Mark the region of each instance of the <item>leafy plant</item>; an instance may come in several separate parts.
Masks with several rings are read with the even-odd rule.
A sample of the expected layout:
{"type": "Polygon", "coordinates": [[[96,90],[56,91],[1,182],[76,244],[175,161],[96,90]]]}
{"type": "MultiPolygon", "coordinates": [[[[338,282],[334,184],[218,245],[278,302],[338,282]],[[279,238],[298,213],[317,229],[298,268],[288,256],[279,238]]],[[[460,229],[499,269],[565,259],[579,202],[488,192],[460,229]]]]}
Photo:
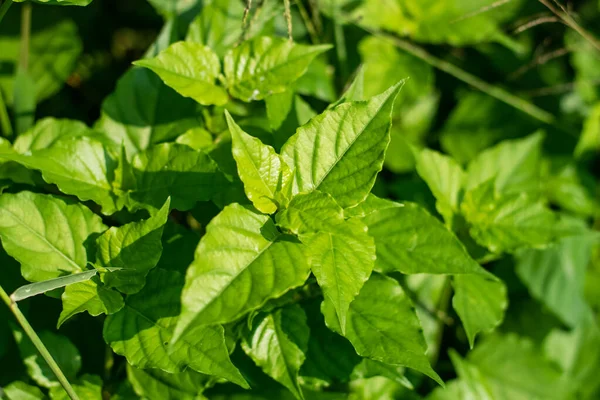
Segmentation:
{"type": "Polygon", "coordinates": [[[593,82],[600,55],[594,33],[583,28],[600,21],[596,2],[583,1],[575,13],[548,3],[437,1],[338,1],[138,0],[110,5],[89,0],[44,0],[11,6],[12,0],[0,0],[0,63],[9,67],[0,69],[0,155],[0,296],[7,307],[0,312],[0,395],[9,399],[439,399],[593,399],[599,397],[600,343],[600,214],[598,158],[600,131],[598,94],[593,82]],[[554,35],[571,58],[536,53],[534,29],[554,35]],[[531,86],[557,82],[563,86],[540,102],[531,86]],[[521,16],[534,16],[511,33],[507,28],[521,16]],[[542,24],[562,20],[560,34],[542,24]],[[507,81],[502,87],[488,82],[493,79],[507,81]]]}

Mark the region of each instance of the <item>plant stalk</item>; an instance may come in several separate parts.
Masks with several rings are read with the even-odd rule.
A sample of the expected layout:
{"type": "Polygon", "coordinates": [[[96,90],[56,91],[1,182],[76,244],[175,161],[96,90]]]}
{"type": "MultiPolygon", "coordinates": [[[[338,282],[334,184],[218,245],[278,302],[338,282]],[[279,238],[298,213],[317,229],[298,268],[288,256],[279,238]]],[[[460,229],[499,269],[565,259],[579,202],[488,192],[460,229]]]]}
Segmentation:
{"type": "Polygon", "coordinates": [[[458,79],[487,94],[517,109],[546,124],[551,125],[555,123],[556,119],[551,113],[545,111],[526,100],[514,95],[503,89],[488,83],[475,76],[448,62],[430,54],[422,48],[395,36],[380,32],[369,32],[376,36],[388,39],[397,47],[458,79]]]}
{"type": "Polygon", "coordinates": [[[297,0],[296,4],[306,27],[310,37],[313,44],[320,44],[320,39],[317,33],[315,25],[302,1],[303,0],[297,0]]]}
{"type": "Polygon", "coordinates": [[[561,10],[557,8],[548,1],[546,0],[538,0],[545,6],[568,26],[574,30],[592,45],[596,50],[600,51],[600,42],[594,36],[579,25],[564,8],[561,10]]]}
{"type": "Polygon", "coordinates": [[[0,285],[0,296],[4,302],[9,308],[21,326],[24,331],[57,378],[69,397],[73,400],[79,400],[78,396],[75,392],[60,368],[39,337],[26,318],[22,313],[15,302],[10,298],[0,285]]]}
{"type": "Polygon", "coordinates": [[[28,71],[29,63],[30,43],[31,29],[32,7],[31,2],[27,2],[23,4],[21,20],[21,45],[19,63],[19,67],[24,71],[28,71]]]}
{"type": "Polygon", "coordinates": [[[0,91],[0,126],[5,137],[12,137],[13,133],[12,125],[10,120],[5,102],[1,90],[0,91]]]}
{"type": "Polygon", "coordinates": [[[292,21],[291,10],[290,0],[284,0],[284,6],[285,8],[284,15],[287,25],[288,35],[289,41],[293,41],[292,21]]]}
{"type": "Polygon", "coordinates": [[[0,23],[6,14],[13,2],[13,0],[0,0],[0,23]]]}

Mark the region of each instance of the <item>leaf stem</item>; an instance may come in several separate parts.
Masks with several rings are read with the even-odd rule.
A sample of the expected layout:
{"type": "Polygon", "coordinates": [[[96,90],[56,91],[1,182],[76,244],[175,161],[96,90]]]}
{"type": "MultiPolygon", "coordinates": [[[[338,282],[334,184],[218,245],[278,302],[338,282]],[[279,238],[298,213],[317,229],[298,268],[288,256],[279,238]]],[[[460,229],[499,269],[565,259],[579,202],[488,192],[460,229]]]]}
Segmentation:
{"type": "Polygon", "coordinates": [[[2,0],[0,0],[1,3],[0,8],[0,23],[6,14],[13,2],[13,0],[4,0],[2,3],[2,0]]]}
{"type": "Polygon", "coordinates": [[[26,318],[21,312],[17,305],[7,294],[0,285],[0,297],[9,308],[21,326],[24,331],[57,378],[69,397],[73,400],[79,400],[78,396],[75,392],[60,368],[52,356],[26,318]]]}
{"type": "Polygon", "coordinates": [[[348,72],[346,42],[342,24],[339,21],[338,9],[336,6],[335,10],[334,21],[334,31],[335,45],[339,68],[341,81],[344,85],[348,76],[348,72]]]}
{"type": "Polygon", "coordinates": [[[558,9],[546,0],[538,0],[545,6],[554,14],[559,18],[568,26],[574,30],[586,40],[600,52],[600,43],[592,34],[588,32],[577,23],[561,5],[562,10],[558,9]]]}
{"type": "Polygon", "coordinates": [[[310,17],[306,8],[301,0],[297,0],[296,4],[309,34],[313,43],[316,44],[321,43],[315,27],[314,22],[310,17]]]}
{"type": "Polygon", "coordinates": [[[293,41],[292,23],[291,10],[290,0],[284,0],[284,6],[285,8],[284,15],[287,25],[288,35],[289,41],[293,41]]]}
{"type": "Polygon", "coordinates": [[[512,94],[501,88],[488,83],[456,66],[448,62],[430,54],[422,48],[392,35],[381,32],[373,32],[364,27],[361,27],[376,36],[388,39],[397,47],[437,68],[483,92],[521,111],[546,124],[551,125],[556,122],[554,115],[540,108],[528,101],[512,94]]]}
{"type": "Polygon", "coordinates": [[[0,91],[0,126],[5,137],[10,137],[13,135],[13,131],[10,119],[8,113],[6,105],[1,90],[0,91]]]}
{"type": "Polygon", "coordinates": [[[29,66],[30,41],[31,31],[32,6],[30,2],[24,3],[22,8],[21,23],[21,45],[19,62],[19,66],[23,71],[27,71],[29,66]]]}

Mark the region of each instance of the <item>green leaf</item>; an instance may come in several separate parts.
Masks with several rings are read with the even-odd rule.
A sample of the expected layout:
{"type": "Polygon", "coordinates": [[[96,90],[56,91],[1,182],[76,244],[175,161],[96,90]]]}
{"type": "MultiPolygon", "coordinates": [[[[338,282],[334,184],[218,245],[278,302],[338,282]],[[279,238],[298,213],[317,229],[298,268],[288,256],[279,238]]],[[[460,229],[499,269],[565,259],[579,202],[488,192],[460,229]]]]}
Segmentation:
{"type": "Polygon", "coordinates": [[[93,130],[83,123],[79,121],[66,119],[44,118],[36,122],[38,123],[30,130],[18,136],[13,146],[15,151],[22,154],[32,151],[40,150],[49,148],[59,141],[67,139],[85,136],[93,138],[101,142],[106,140],[101,133],[93,130]]]}
{"type": "Polygon", "coordinates": [[[490,180],[494,179],[494,194],[512,194],[538,190],[540,186],[540,162],[542,143],[544,139],[544,134],[538,132],[522,139],[508,140],[482,152],[469,163],[465,180],[465,190],[472,190],[490,180]]]}
{"type": "Polygon", "coordinates": [[[124,304],[122,296],[117,292],[106,287],[101,283],[93,279],[67,286],[61,297],[63,308],[58,320],[57,328],[60,328],[62,324],[78,313],[87,312],[92,316],[97,316],[103,314],[109,315],[117,312],[123,308],[124,304]]]}
{"type": "MultiPolygon", "coordinates": [[[[77,26],[73,20],[66,19],[50,24],[38,24],[34,18],[30,40],[28,73],[33,81],[35,89],[35,98],[39,102],[52,96],[58,92],[72,73],[82,51],[82,44],[77,31],[77,26]]],[[[21,41],[18,29],[14,29],[15,34],[11,36],[0,36],[0,47],[2,51],[0,55],[0,63],[4,66],[0,72],[0,88],[2,88],[4,99],[12,106],[16,83],[14,73],[17,68],[19,58],[21,41]]],[[[3,24],[9,21],[10,15],[3,24]]]]}
{"type": "Polygon", "coordinates": [[[24,285],[15,290],[11,295],[11,298],[16,302],[22,301],[22,300],[68,286],[74,284],[90,280],[92,278],[98,273],[94,270],[85,270],[87,271],[72,274],[39,282],[24,285]]]}
{"type": "Polygon", "coordinates": [[[245,192],[256,208],[263,213],[272,214],[279,208],[287,205],[291,192],[292,173],[287,165],[271,146],[265,145],[259,139],[249,135],[238,126],[228,112],[226,112],[227,121],[232,138],[232,152],[236,162],[239,176],[244,184],[245,192]]]}
{"type": "Polygon", "coordinates": [[[495,279],[490,273],[490,277],[486,277],[479,275],[458,275],[453,278],[453,285],[455,292],[452,302],[454,308],[461,320],[465,329],[469,343],[472,349],[474,344],[476,335],[480,332],[489,332],[499,326],[503,319],[508,303],[506,287],[502,281],[495,279]]]}
{"type": "Polygon", "coordinates": [[[471,191],[467,192],[461,206],[465,219],[471,224],[470,231],[471,236],[481,245],[486,247],[493,253],[511,252],[524,247],[539,247],[549,244],[556,236],[558,217],[539,200],[525,193],[511,195],[496,199],[494,195],[494,180],[490,180],[471,191]]]}
{"type": "Polygon", "coordinates": [[[464,246],[453,233],[436,218],[432,216],[419,205],[412,203],[397,203],[370,195],[364,205],[360,205],[352,212],[366,214],[362,219],[368,228],[369,235],[374,238],[377,251],[376,268],[384,272],[399,271],[405,274],[425,273],[436,274],[485,274],[484,270],[469,255],[464,246]]]}
{"type": "Polygon", "coordinates": [[[37,282],[83,271],[88,263],[85,242],[92,237],[106,229],[100,218],[83,205],[71,203],[57,197],[26,192],[15,194],[4,194],[0,196],[0,236],[5,251],[21,263],[23,277],[32,282],[37,282]]]}
{"type": "Polygon", "coordinates": [[[127,371],[128,379],[136,393],[143,398],[151,400],[199,400],[202,393],[211,381],[210,377],[191,370],[173,374],[155,369],[149,369],[143,370],[127,365],[127,371]]]}
{"type": "MultiPolygon", "coordinates": [[[[39,337],[62,371],[66,378],[70,380],[74,379],[81,368],[81,358],[78,350],[67,337],[45,330],[38,333],[39,337]]],[[[31,379],[41,386],[45,388],[60,386],[59,382],[55,375],[29,339],[21,330],[14,330],[13,334],[17,343],[21,357],[31,379]]]]}
{"type": "Polygon", "coordinates": [[[304,246],[293,237],[281,234],[270,218],[237,204],[228,206],[208,224],[205,235],[197,248],[194,261],[187,270],[186,283],[182,296],[182,312],[175,335],[178,339],[184,332],[195,325],[231,322],[248,312],[257,309],[270,299],[279,297],[290,289],[302,285],[308,276],[309,270],[304,253],[304,246]]]}
{"type": "Polygon", "coordinates": [[[135,155],[130,166],[122,156],[122,165],[118,173],[123,175],[119,185],[124,194],[122,200],[130,211],[141,209],[147,209],[152,212],[157,211],[163,205],[167,198],[171,196],[171,208],[183,211],[189,210],[199,201],[208,201],[228,183],[214,161],[204,152],[194,150],[187,146],[175,143],[166,143],[154,146],[143,152],[135,155]]]}
{"type": "MultiPolygon", "coordinates": [[[[599,241],[600,237],[589,233],[581,235],[564,238],[546,249],[528,249],[517,252],[516,272],[520,279],[528,288],[532,296],[539,300],[563,321],[568,326],[575,327],[591,315],[591,310],[585,299],[583,291],[587,268],[591,261],[593,248],[599,241]]],[[[585,224],[581,224],[585,229],[585,224]]]]}
{"type": "Polygon", "coordinates": [[[451,353],[451,359],[456,368],[461,379],[469,382],[475,378],[489,393],[489,398],[495,400],[568,399],[564,382],[560,378],[560,371],[542,355],[530,340],[513,335],[495,335],[489,337],[470,352],[466,360],[461,360],[455,353],[451,353]]]}
{"type": "Polygon", "coordinates": [[[284,145],[281,152],[288,165],[295,170],[293,193],[306,192],[317,190],[331,194],[341,207],[345,208],[353,206],[363,201],[373,187],[377,174],[381,171],[386,149],[390,139],[391,115],[394,101],[403,84],[401,81],[384,93],[366,102],[345,103],[326,111],[298,129],[297,133],[284,145]]]}
{"type": "MultiPolygon", "coordinates": [[[[431,367],[425,354],[426,346],[421,327],[413,306],[401,287],[397,282],[392,279],[374,273],[363,287],[357,298],[351,303],[347,323],[345,336],[353,345],[359,355],[391,365],[400,365],[415,369],[429,376],[442,385],[441,379],[431,367]]],[[[322,308],[327,326],[338,333],[341,331],[333,308],[325,301],[322,308]]]]}
{"type": "Polygon", "coordinates": [[[298,381],[298,373],[305,359],[310,332],[307,322],[306,313],[297,305],[292,305],[279,309],[272,313],[264,315],[260,320],[255,321],[255,325],[243,345],[245,351],[265,373],[288,388],[298,399],[303,399],[302,390],[298,381]]]}
{"type": "Polygon", "coordinates": [[[460,198],[462,186],[464,179],[464,172],[458,163],[451,158],[435,151],[424,149],[415,153],[416,165],[416,169],[420,177],[426,182],[436,199],[436,207],[438,211],[444,218],[447,224],[451,225],[453,216],[460,213],[460,198]]]}
{"type": "Polygon", "coordinates": [[[166,84],[174,89],[183,96],[191,98],[203,105],[225,105],[228,100],[228,95],[224,89],[216,85],[215,81],[220,73],[220,64],[218,56],[208,47],[200,44],[187,42],[177,42],[169,47],[154,58],[137,61],[133,64],[153,70],[166,84]]]}
{"type": "Polygon", "coordinates": [[[39,170],[46,182],[56,184],[63,193],[77,196],[81,201],[92,200],[102,207],[102,213],[109,215],[117,211],[116,195],[113,190],[112,181],[116,167],[116,161],[107,149],[99,142],[89,137],[74,137],[74,138],[57,141],[52,147],[26,153],[30,155],[10,154],[0,154],[0,157],[4,157],[32,169],[39,170]]]}
{"type": "Polygon", "coordinates": [[[281,128],[282,125],[285,121],[293,107],[295,95],[293,90],[287,90],[283,92],[271,95],[265,98],[266,113],[269,120],[270,128],[275,131],[281,128]]]}
{"type": "Polygon", "coordinates": [[[299,235],[301,240],[306,246],[306,251],[311,269],[323,291],[325,299],[334,306],[342,332],[345,332],[347,313],[351,303],[358,294],[372,272],[375,263],[376,253],[374,240],[367,232],[367,227],[359,220],[344,220],[342,208],[336,204],[331,196],[321,192],[316,191],[308,194],[300,194],[293,199],[288,208],[277,216],[277,224],[299,235]]]}
{"type": "MultiPolygon", "coordinates": [[[[73,389],[80,399],[93,400],[103,400],[103,381],[99,376],[95,375],[85,374],[76,381],[72,382],[71,381],[73,389]]],[[[51,400],[70,400],[71,398],[62,387],[52,387],[50,390],[50,396],[51,400]]]]}
{"type": "Polygon", "coordinates": [[[196,7],[199,0],[148,0],[153,7],[162,14],[168,17],[169,16],[179,15],[184,13],[196,7]]]}
{"type": "MultiPolygon", "coordinates": [[[[242,36],[243,30],[242,22],[244,15],[245,5],[236,0],[213,0],[204,4],[201,12],[191,23],[185,41],[206,45],[212,49],[222,58],[229,49],[233,48],[242,36]]],[[[265,2],[260,5],[260,12],[255,13],[245,33],[245,38],[249,40],[267,29],[269,23],[275,16],[283,14],[283,5],[276,2],[265,2]]]]}
{"type": "Polygon", "coordinates": [[[15,381],[4,387],[2,389],[7,397],[12,400],[42,400],[45,398],[43,393],[38,387],[30,385],[20,381],[15,381]]]}
{"type": "Polygon", "coordinates": [[[118,227],[112,227],[106,231],[96,240],[97,254],[95,266],[102,273],[102,280],[107,288],[114,288],[126,294],[136,293],[143,288],[148,272],[157,265],[162,253],[162,235],[170,210],[170,199],[167,199],[163,206],[155,215],[144,221],[134,222],[118,227]]]}
{"type": "Polygon", "coordinates": [[[123,144],[129,157],[148,148],[154,144],[173,139],[199,124],[197,106],[193,100],[184,98],[172,89],[165,85],[157,75],[144,68],[131,68],[117,83],[116,90],[102,104],[101,116],[94,128],[107,134],[119,148],[123,144]]]}
{"type": "Polygon", "coordinates": [[[600,103],[598,103],[592,110],[588,117],[585,121],[583,131],[574,150],[574,155],[578,158],[580,158],[586,154],[600,151],[600,103]]]}
{"type": "Polygon", "coordinates": [[[184,371],[187,366],[196,371],[224,378],[244,386],[245,381],[230,360],[224,338],[223,327],[216,325],[199,327],[169,346],[181,307],[180,300],[184,277],[177,272],[155,269],[149,273],[145,287],[138,293],[127,297],[124,307],[117,313],[109,316],[105,319],[103,334],[105,340],[117,354],[125,356],[130,365],[139,368],[156,368],[172,373],[184,371]]]}
{"type": "Polygon", "coordinates": [[[227,86],[231,95],[244,101],[249,102],[255,100],[261,100],[272,94],[284,92],[287,88],[307,71],[309,65],[316,56],[330,49],[331,45],[317,45],[313,46],[298,44],[282,38],[263,36],[243,43],[227,52],[224,59],[224,69],[227,86]]]}

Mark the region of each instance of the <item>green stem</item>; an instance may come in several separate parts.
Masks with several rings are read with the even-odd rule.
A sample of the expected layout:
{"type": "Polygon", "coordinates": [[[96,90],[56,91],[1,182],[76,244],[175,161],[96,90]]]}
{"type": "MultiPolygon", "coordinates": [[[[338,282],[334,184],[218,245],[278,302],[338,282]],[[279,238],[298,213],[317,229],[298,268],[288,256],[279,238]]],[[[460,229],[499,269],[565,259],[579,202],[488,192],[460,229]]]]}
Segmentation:
{"type": "Polygon", "coordinates": [[[5,137],[9,137],[13,135],[13,131],[10,119],[8,113],[7,109],[6,104],[3,98],[2,92],[0,89],[0,126],[5,137]]]}
{"type": "Polygon", "coordinates": [[[423,49],[409,42],[389,34],[378,32],[371,32],[373,35],[390,40],[397,47],[437,68],[487,94],[517,109],[546,124],[551,125],[555,123],[555,118],[552,114],[545,111],[526,100],[514,95],[499,87],[492,85],[448,62],[430,54],[423,49]]]}
{"type": "Polygon", "coordinates": [[[538,0],[558,17],[563,20],[565,24],[574,30],[586,40],[600,52],[600,42],[593,35],[588,32],[577,23],[569,14],[564,8],[561,10],[553,6],[549,1],[545,0],[538,0]]]}
{"type": "Polygon", "coordinates": [[[21,326],[24,331],[57,378],[69,397],[73,400],[79,400],[78,396],[74,391],[72,387],[58,365],[26,318],[21,312],[17,305],[7,294],[0,285],[0,297],[9,308],[21,326]]]}
{"type": "Polygon", "coordinates": [[[335,10],[334,21],[334,31],[335,45],[339,68],[340,68],[340,75],[341,81],[344,85],[348,76],[348,65],[346,45],[345,37],[342,24],[339,21],[338,9],[336,6],[335,10]]]}
{"type": "Polygon", "coordinates": [[[19,63],[20,68],[24,71],[28,71],[29,63],[30,35],[31,37],[31,26],[32,6],[30,2],[25,2],[22,8],[21,25],[21,45],[19,63]]]}
{"type": "Polygon", "coordinates": [[[12,4],[13,2],[13,0],[5,0],[1,3],[0,8],[0,23],[12,4]]]}
{"type": "Polygon", "coordinates": [[[294,40],[293,39],[292,24],[291,9],[290,0],[284,0],[284,5],[285,9],[284,14],[287,25],[288,35],[290,41],[294,40]]]}
{"type": "Polygon", "coordinates": [[[307,10],[302,1],[303,0],[298,0],[296,3],[299,11],[302,18],[313,43],[316,44],[321,43],[318,35],[313,21],[310,17],[307,10]]]}

